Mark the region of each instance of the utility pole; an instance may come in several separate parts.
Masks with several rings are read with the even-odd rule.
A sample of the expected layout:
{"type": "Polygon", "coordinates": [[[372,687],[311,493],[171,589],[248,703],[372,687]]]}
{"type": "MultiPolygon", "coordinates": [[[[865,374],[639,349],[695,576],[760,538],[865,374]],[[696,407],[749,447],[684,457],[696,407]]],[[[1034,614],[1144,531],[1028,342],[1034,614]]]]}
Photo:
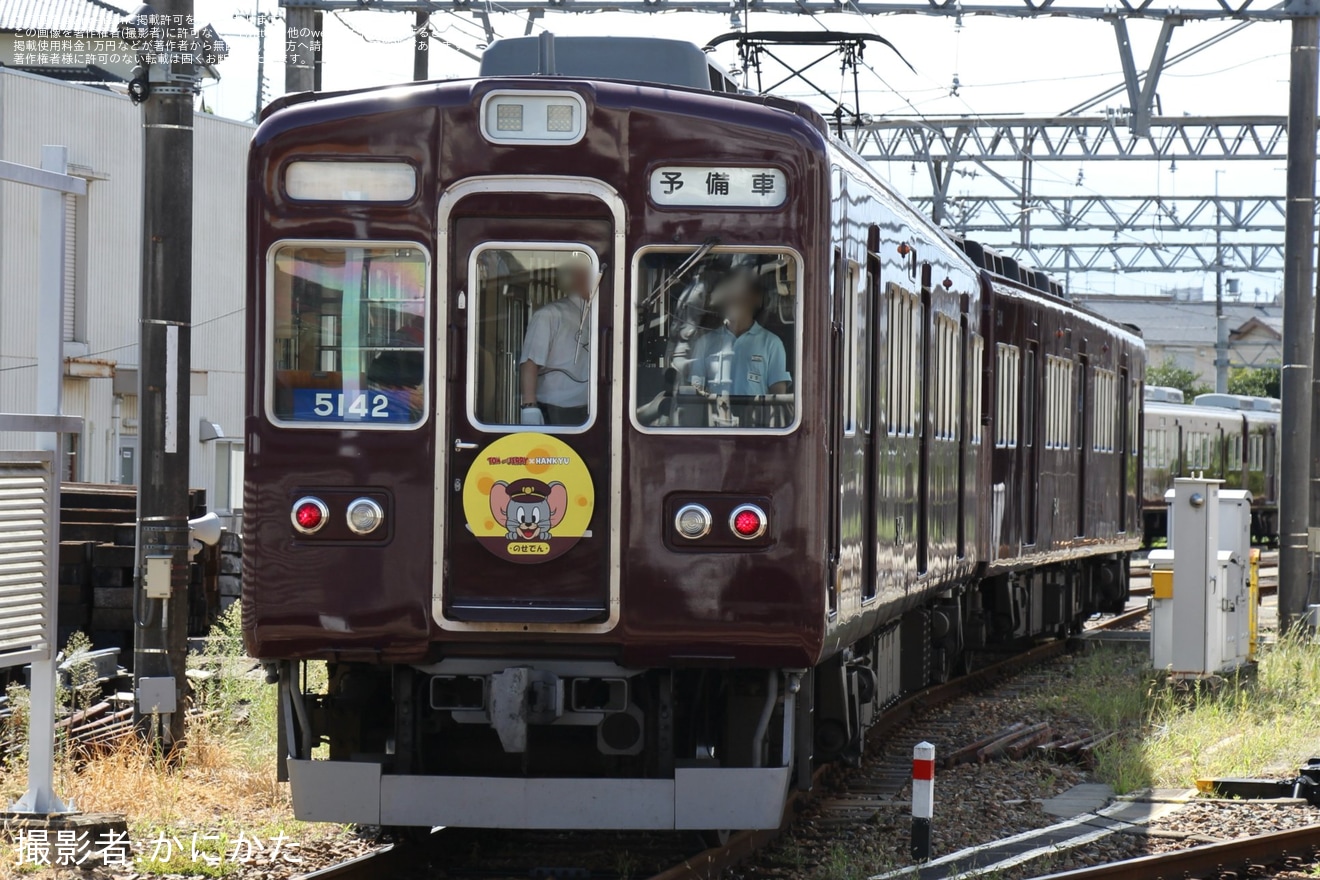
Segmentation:
{"type": "Polygon", "coordinates": [[[256,92],[254,113],[251,122],[258,123],[265,101],[265,83],[264,68],[265,52],[264,48],[266,28],[276,18],[272,13],[261,13],[258,0],[252,13],[235,13],[234,17],[245,19],[254,25],[258,32],[258,55],[256,92]]]}
{"type": "Polygon", "coordinates": [[[1223,281],[1222,218],[1219,199],[1219,176],[1224,171],[1215,169],[1216,235],[1215,277],[1216,353],[1215,361],[1216,373],[1216,392],[1221,394],[1228,393],[1228,344],[1227,323],[1223,307],[1223,281]]]}
{"type": "Polygon", "coordinates": [[[143,472],[138,491],[137,571],[134,581],[135,636],[134,645],[135,723],[166,751],[182,744],[185,735],[186,657],[189,574],[189,424],[193,185],[193,101],[198,86],[192,0],[156,0],[155,8],[144,7],[120,29],[137,35],[130,41],[140,53],[129,95],[142,106],[143,142],[143,238],[139,349],[139,431],[143,472]]]}
{"type": "Polygon", "coordinates": [[[1314,429],[1312,399],[1317,390],[1312,385],[1312,298],[1314,290],[1314,214],[1315,208],[1318,38],[1320,31],[1316,0],[1288,0],[1284,9],[1294,14],[1292,25],[1286,200],[1281,438],[1279,608],[1279,626],[1281,633],[1301,619],[1308,603],[1308,571],[1314,542],[1309,539],[1308,504],[1311,524],[1320,524],[1320,468],[1313,462],[1311,436],[1314,429]],[[1304,500],[1301,488],[1309,484],[1309,499],[1304,500]]]}
{"type": "Polygon", "coordinates": [[[428,70],[429,48],[429,36],[430,32],[429,23],[430,13],[419,9],[416,13],[416,21],[414,41],[414,65],[413,80],[419,82],[429,79],[428,70]]]}
{"type": "Polygon", "coordinates": [[[286,77],[285,92],[291,94],[315,90],[319,86],[316,62],[320,52],[312,47],[320,45],[322,36],[319,30],[320,14],[308,7],[287,7],[285,11],[286,33],[286,77]]]}

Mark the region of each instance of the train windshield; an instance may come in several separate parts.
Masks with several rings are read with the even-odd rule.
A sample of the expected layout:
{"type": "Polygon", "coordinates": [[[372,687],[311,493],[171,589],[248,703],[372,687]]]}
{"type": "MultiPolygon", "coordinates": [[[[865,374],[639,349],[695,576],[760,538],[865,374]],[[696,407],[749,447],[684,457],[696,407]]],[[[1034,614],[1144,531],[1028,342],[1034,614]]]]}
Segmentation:
{"type": "Polygon", "coordinates": [[[789,430],[796,422],[797,330],[800,276],[798,258],[782,251],[705,248],[650,250],[640,257],[637,270],[635,372],[636,421],[644,428],[702,430],[789,430]],[[706,252],[694,262],[690,259],[701,250],[706,252]]]}
{"type": "Polygon", "coordinates": [[[393,427],[419,424],[425,416],[427,273],[427,256],[414,246],[285,245],[274,252],[270,278],[273,378],[270,411],[274,420],[293,423],[393,427]]]}

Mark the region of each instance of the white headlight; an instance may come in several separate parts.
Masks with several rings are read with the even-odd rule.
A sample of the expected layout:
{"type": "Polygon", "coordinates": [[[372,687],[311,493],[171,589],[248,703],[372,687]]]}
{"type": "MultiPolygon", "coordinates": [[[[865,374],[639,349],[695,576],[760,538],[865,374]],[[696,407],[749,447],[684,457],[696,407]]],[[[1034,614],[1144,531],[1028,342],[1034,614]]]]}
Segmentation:
{"type": "Polygon", "coordinates": [[[700,504],[690,503],[680,508],[676,513],[674,523],[676,531],[683,537],[691,540],[695,540],[703,537],[709,533],[712,523],[712,518],[709,510],[700,504]]]}
{"type": "Polygon", "coordinates": [[[347,523],[350,530],[358,535],[366,535],[376,530],[383,521],[383,510],[377,502],[366,497],[357,499],[350,503],[347,509],[347,523]]]}

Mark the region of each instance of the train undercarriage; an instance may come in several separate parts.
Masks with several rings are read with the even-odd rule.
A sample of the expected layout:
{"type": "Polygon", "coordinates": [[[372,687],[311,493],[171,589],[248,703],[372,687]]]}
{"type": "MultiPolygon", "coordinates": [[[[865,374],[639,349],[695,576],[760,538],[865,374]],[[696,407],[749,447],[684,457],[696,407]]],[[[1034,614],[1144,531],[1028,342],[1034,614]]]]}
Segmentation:
{"type": "Polygon", "coordinates": [[[693,829],[778,827],[784,797],[791,786],[808,787],[813,767],[824,761],[860,759],[867,727],[899,697],[974,668],[987,658],[1041,638],[1068,636],[1095,612],[1121,610],[1127,598],[1127,555],[1113,554],[1002,574],[954,587],[835,654],[815,669],[625,668],[608,661],[568,658],[456,657],[410,667],[331,662],[323,685],[308,687],[306,664],[278,663],[282,733],[298,818],[380,825],[461,825],[471,827],[693,829]],[[327,760],[310,760],[319,745],[328,744],[327,760]]]}

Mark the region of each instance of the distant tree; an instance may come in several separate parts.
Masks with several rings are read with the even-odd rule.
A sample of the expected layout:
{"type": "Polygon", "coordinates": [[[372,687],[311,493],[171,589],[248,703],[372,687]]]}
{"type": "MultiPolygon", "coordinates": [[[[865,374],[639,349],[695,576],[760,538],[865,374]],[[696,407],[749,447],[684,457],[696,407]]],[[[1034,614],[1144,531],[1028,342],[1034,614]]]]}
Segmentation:
{"type": "Polygon", "coordinates": [[[1204,383],[1199,374],[1188,368],[1179,367],[1171,356],[1158,365],[1147,368],[1144,383],[1149,386],[1164,386],[1178,389],[1183,392],[1186,402],[1190,403],[1196,395],[1213,392],[1213,387],[1204,383]]]}
{"type": "Polygon", "coordinates": [[[1275,364],[1261,367],[1251,367],[1231,368],[1228,380],[1228,392],[1234,394],[1262,397],[1279,398],[1281,394],[1281,368],[1275,364]]]}

